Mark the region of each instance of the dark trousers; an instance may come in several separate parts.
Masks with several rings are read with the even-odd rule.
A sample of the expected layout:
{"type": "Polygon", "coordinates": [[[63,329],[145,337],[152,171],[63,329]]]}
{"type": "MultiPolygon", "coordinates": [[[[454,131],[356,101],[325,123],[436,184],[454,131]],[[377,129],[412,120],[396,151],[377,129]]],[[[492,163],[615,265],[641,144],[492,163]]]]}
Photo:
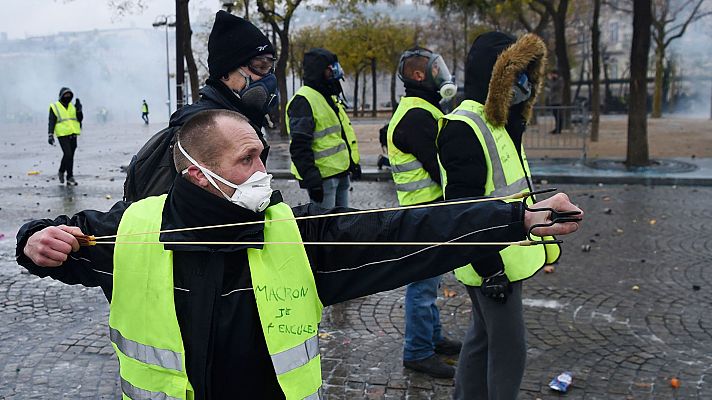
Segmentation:
{"type": "Polygon", "coordinates": [[[142,118],[146,125],[147,124],[149,123],[148,113],[142,113],[142,118]]]}
{"type": "Polygon", "coordinates": [[[472,302],[472,321],[463,343],[456,372],[454,400],[513,400],[517,398],[524,373],[526,358],[526,330],[523,316],[522,285],[521,281],[511,283],[512,291],[505,304],[498,303],[482,294],[479,287],[465,286],[472,302]]]}
{"type": "MultiPolygon", "coordinates": [[[[559,108],[553,108],[552,111],[555,121],[555,128],[552,133],[561,133],[562,127],[563,114],[563,110],[559,108]]],[[[552,106],[556,107],[560,107],[562,105],[558,104],[552,104],[552,106]]]]}
{"type": "Polygon", "coordinates": [[[77,147],[77,135],[71,134],[73,135],[63,136],[58,138],[59,143],[63,153],[63,156],[60,163],[59,172],[62,173],[66,172],[67,178],[73,177],[73,162],[75,151],[77,147]]]}

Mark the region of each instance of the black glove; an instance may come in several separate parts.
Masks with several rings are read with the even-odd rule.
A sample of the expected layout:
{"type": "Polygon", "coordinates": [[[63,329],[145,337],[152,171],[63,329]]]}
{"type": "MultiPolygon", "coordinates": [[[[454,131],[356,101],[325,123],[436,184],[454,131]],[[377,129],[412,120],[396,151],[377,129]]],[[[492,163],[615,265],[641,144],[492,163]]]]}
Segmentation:
{"type": "Polygon", "coordinates": [[[55,144],[55,139],[53,134],[51,133],[49,133],[48,136],[48,144],[53,145],[55,144]]]}
{"type": "Polygon", "coordinates": [[[360,180],[362,176],[362,168],[361,170],[360,164],[353,164],[351,168],[351,178],[356,181],[360,180]]]}
{"type": "Polygon", "coordinates": [[[77,112],[81,111],[82,109],[82,105],[79,98],[78,97],[75,101],[75,107],[77,112]]]}
{"type": "Polygon", "coordinates": [[[318,203],[322,202],[324,198],[324,193],[323,186],[315,186],[317,187],[308,188],[308,193],[311,200],[318,203]]]}
{"type": "Polygon", "coordinates": [[[501,270],[493,275],[484,279],[480,289],[483,295],[493,300],[502,304],[506,303],[508,294],[512,292],[512,288],[510,287],[510,283],[506,275],[503,270],[501,270]]]}

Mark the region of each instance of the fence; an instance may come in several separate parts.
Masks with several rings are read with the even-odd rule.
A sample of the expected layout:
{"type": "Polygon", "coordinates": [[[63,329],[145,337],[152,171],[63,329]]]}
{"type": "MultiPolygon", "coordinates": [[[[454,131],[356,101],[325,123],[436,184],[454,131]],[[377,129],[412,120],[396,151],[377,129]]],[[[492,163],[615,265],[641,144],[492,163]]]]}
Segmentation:
{"type": "Polygon", "coordinates": [[[528,157],[577,157],[582,160],[586,160],[587,139],[590,128],[590,114],[585,104],[570,106],[538,106],[534,108],[532,118],[524,136],[524,144],[528,157]],[[556,133],[556,117],[558,113],[561,126],[560,133],[556,133]]]}

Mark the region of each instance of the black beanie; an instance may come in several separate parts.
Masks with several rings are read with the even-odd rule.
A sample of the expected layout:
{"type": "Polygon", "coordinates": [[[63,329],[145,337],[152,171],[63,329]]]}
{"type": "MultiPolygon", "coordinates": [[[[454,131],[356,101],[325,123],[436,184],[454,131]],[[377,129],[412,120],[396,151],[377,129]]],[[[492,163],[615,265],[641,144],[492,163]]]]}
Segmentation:
{"type": "Polygon", "coordinates": [[[208,67],[211,78],[220,78],[226,75],[231,71],[247,63],[253,57],[264,54],[275,54],[274,48],[268,38],[256,27],[248,21],[221,10],[217,12],[214,24],[208,39],[208,67]]]}

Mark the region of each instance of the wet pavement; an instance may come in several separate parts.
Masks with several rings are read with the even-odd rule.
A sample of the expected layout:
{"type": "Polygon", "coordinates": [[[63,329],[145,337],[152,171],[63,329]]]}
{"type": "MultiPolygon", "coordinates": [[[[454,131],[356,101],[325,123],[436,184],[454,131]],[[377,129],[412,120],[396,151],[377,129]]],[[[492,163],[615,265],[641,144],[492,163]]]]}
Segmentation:
{"type": "MultiPolygon", "coordinates": [[[[528,362],[520,399],[560,398],[546,387],[548,382],[561,371],[572,371],[575,379],[566,397],[573,399],[653,399],[712,398],[712,315],[709,311],[712,298],[712,210],[709,205],[712,188],[686,186],[566,185],[560,187],[587,211],[587,222],[577,234],[566,238],[563,256],[554,274],[538,274],[524,285],[525,318],[528,330],[528,362]],[[681,379],[680,389],[673,389],[668,381],[673,377],[681,379]]],[[[25,274],[14,262],[14,234],[23,221],[91,208],[106,210],[121,196],[123,175],[118,168],[152,132],[135,125],[105,138],[89,129],[81,139],[77,160],[77,188],[61,187],[53,176],[59,157],[59,149],[48,146],[43,129],[5,129],[0,144],[0,235],[0,338],[0,399],[53,398],[118,398],[117,364],[106,334],[108,306],[100,290],[67,285],[25,274]]],[[[453,383],[404,370],[401,364],[403,324],[403,288],[327,308],[320,332],[326,393],[329,399],[379,398],[450,399],[453,383]]],[[[469,321],[470,305],[464,289],[448,274],[443,284],[455,296],[439,299],[444,329],[451,337],[463,337],[469,321]]],[[[360,208],[378,208],[397,204],[391,182],[355,182],[351,205],[360,208]]],[[[281,180],[274,182],[292,206],[308,200],[294,181],[281,180]]]]}

